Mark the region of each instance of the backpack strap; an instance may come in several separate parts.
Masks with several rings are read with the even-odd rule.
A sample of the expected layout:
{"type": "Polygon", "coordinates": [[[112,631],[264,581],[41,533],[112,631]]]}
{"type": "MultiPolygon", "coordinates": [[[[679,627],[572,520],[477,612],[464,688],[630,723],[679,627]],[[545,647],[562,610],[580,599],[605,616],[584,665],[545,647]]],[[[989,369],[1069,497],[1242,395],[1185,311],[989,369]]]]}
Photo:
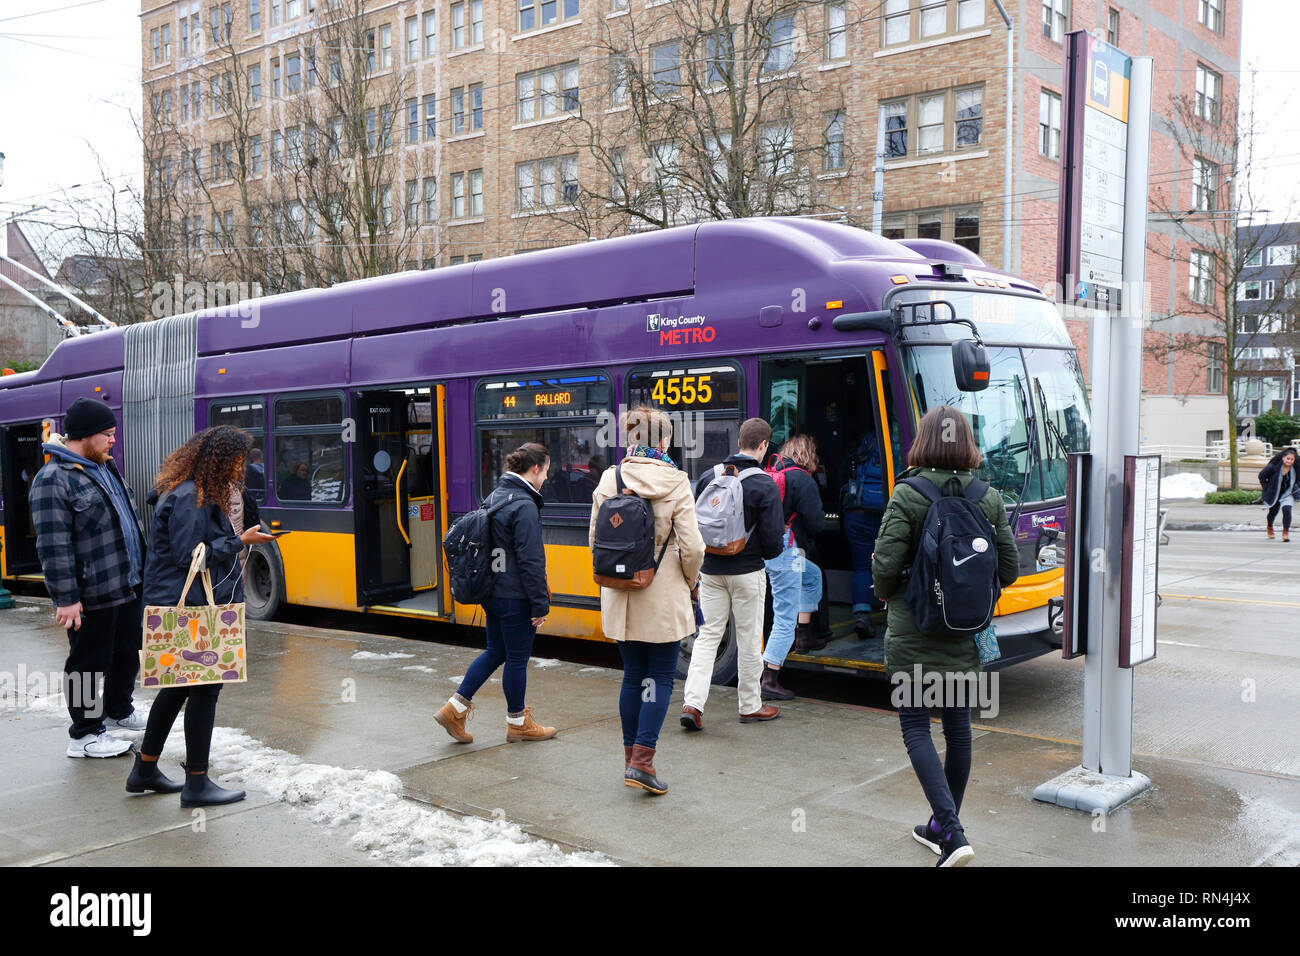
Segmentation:
{"type": "Polygon", "coordinates": [[[930,479],[918,475],[902,479],[899,483],[908,485],[926,498],[932,504],[937,503],[942,496],[940,491],[930,479]]]}
{"type": "Polygon", "coordinates": [[[737,477],[743,481],[747,477],[753,475],[763,475],[768,474],[763,469],[756,467],[750,467],[738,472],[737,477]]]}
{"type": "Polygon", "coordinates": [[[675,533],[675,528],[672,528],[661,548],[658,556],[654,564],[654,569],[657,574],[661,563],[665,556],[667,547],[675,533]]]}
{"type": "Polygon", "coordinates": [[[969,501],[976,504],[980,502],[989,489],[989,483],[981,479],[975,478],[966,487],[963,492],[963,496],[969,501]]]}

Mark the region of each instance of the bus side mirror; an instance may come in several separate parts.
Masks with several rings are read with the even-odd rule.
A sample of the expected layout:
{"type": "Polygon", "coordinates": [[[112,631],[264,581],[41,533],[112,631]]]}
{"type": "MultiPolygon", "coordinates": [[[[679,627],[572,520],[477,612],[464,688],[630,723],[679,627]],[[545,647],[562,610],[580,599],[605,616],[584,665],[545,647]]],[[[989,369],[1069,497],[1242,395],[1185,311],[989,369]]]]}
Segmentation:
{"type": "Polygon", "coordinates": [[[958,389],[965,392],[982,391],[988,387],[990,378],[990,367],[986,349],[981,343],[968,339],[953,342],[952,351],[954,376],[958,389]]]}

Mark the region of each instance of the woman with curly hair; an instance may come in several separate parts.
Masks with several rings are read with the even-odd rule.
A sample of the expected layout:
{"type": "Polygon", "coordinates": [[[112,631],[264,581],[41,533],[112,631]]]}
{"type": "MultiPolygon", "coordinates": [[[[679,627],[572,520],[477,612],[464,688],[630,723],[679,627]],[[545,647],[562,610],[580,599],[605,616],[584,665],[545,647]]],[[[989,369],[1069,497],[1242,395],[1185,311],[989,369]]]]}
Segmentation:
{"type": "MultiPolygon", "coordinates": [[[[156,481],[157,502],[154,509],[150,545],[144,569],[143,596],[145,605],[204,605],[208,602],[200,580],[194,582],[187,594],[181,594],[196,545],[206,545],[206,563],[217,604],[237,603],[244,599],[240,557],[246,545],[275,540],[256,526],[245,528],[242,484],[252,439],[248,433],[230,426],[216,426],[194,436],[164,460],[156,481]]],[[[180,792],[182,808],[230,803],[243,799],[246,793],[219,787],[207,777],[208,759],[220,684],[200,684],[187,687],[168,687],[159,691],[150,712],[141,748],[126,784],[127,792],[180,792]],[[161,774],[157,761],[181,706],[185,707],[186,774],[183,785],[161,774]]]]}

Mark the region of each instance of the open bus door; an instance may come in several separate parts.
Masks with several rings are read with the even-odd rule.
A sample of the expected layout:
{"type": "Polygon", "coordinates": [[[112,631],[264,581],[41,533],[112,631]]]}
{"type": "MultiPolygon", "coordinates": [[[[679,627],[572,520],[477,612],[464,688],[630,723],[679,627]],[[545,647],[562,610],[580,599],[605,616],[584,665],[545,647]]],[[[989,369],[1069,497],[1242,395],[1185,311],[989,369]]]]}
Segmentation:
{"type": "Polygon", "coordinates": [[[40,565],[36,550],[36,537],[28,498],[31,482],[43,464],[42,439],[42,424],[38,422],[0,426],[0,492],[3,496],[3,549],[0,553],[5,577],[40,572],[40,565]]]}
{"type": "Polygon", "coordinates": [[[354,394],[354,413],[358,431],[354,454],[356,532],[359,606],[440,615],[444,604],[440,586],[441,541],[445,512],[442,460],[444,387],[439,385],[367,390],[354,394]]]}

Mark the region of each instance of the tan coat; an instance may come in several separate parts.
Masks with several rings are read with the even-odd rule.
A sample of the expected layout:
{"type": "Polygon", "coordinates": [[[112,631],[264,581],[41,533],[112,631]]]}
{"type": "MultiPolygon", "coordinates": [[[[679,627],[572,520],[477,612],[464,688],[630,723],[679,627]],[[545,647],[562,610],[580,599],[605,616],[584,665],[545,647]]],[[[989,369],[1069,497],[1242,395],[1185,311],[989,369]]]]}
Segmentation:
{"type": "MultiPolygon", "coordinates": [[[[697,525],[692,487],[687,475],[666,462],[642,457],[627,457],[621,466],[625,487],[651,501],[655,517],[655,557],[671,531],[675,531],[650,587],[637,591],[601,588],[602,625],[605,636],[617,641],[676,642],[694,633],[697,629],[689,591],[698,579],[704,556],[704,543],[697,525]]],[[[597,515],[601,504],[615,493],[615,467],[609,467],[604,472],[594,493],[588,545],[594,544],[597,515]]]]}

